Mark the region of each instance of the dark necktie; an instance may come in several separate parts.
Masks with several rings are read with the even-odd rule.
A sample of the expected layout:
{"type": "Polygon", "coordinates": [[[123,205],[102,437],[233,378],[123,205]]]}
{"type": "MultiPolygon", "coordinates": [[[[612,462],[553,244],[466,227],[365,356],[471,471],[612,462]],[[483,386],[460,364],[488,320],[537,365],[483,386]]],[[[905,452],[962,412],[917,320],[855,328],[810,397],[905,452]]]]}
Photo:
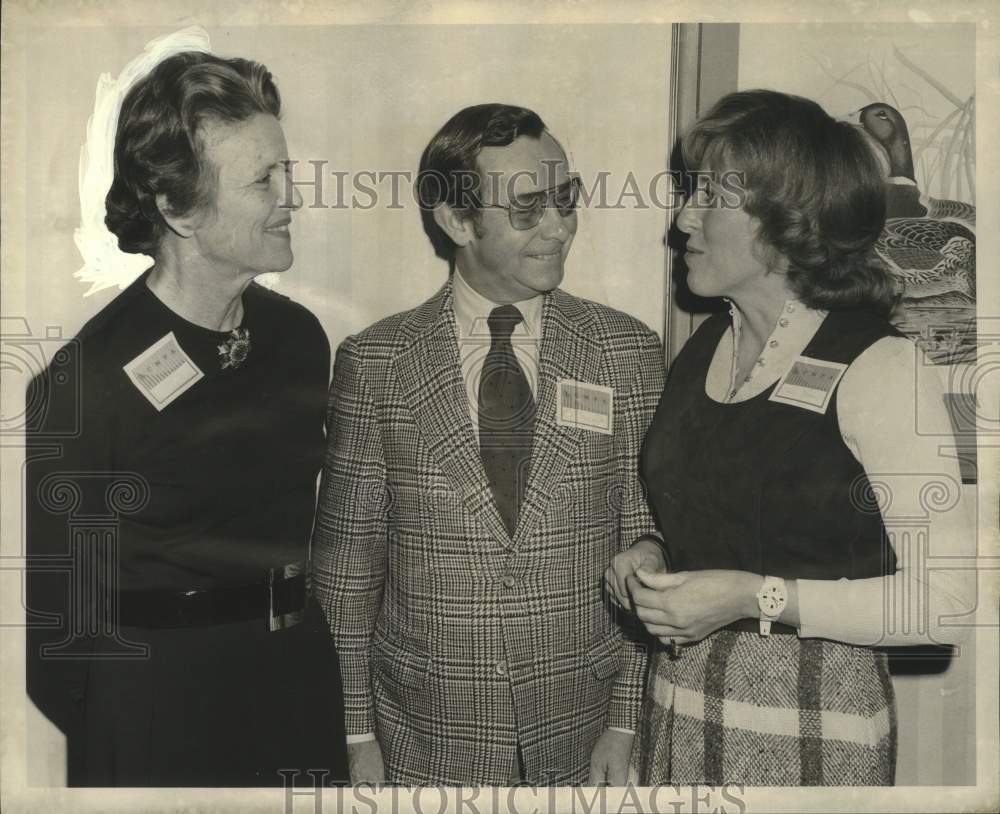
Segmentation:
{"type": "Polygon", "coordinates": [[[478,408],[481,457],[496,502],[509,535],[513,537],[528,478],[532,445],[535,404],[529,383],[515,356],[510,337],[523,316],[514,305],[505,305],[493,309],[488,320],[491,336],[491,346],[484,363],[479,388],[478,408]]]}

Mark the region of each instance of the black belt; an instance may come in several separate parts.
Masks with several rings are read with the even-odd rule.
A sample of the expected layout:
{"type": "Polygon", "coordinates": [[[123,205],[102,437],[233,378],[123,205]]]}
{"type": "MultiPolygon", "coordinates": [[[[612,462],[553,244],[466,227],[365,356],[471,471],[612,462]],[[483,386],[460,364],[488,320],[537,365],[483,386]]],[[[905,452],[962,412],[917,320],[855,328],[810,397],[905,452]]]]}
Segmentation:
{"type": "MultiPolygon", "coordinates": [[[[760,630],[760,622],[758,619],[744,618],[727,625],[722,629],[738,632],[750,632],[759,634],[760,630]]],[[[796,628],[779,622],[772,622],[770,631],[772,635],[776,634],[783,635],[797,635],[798,632],[796,628]]]]}
{"type": "Polygon", "coordinates": [[[152,628],[177,628],[201,626],[258,619],[266,622],[270,631],[291,627],[301,621],[307,594],[307,576],[305,564],[297,563],[271,570],[260,582],[243,585],[223,585],[208,589],[177,592],[171,591],[119,591],[119,624],[126,626],[152,628]]]}

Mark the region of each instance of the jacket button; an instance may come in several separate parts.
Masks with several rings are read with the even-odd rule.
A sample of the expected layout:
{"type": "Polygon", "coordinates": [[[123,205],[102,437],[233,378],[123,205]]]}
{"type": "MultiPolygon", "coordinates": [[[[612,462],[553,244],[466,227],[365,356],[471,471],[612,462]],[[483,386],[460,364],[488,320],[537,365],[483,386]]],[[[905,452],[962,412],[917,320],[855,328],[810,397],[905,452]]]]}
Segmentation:
{"type": "Polygon", "coordinates": [[[496,664],[495,668],[497,673],[502,676],[508,676],[508,670],[507,665],[505,661],[501,661],[496,664]]]}
{"type": "Polygon", "coordinates": [[[516,583],[516,580],[514,576],[508,573],[503,575],[502,580],[503,585],[508,588],[514,587],[516,583]]]}

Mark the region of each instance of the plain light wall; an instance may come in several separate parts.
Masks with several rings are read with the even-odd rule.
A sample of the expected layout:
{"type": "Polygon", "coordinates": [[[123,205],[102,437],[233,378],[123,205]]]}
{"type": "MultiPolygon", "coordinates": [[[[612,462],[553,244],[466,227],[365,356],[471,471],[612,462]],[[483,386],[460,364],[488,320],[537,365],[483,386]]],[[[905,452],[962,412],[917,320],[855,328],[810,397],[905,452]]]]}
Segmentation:
{"type": "MultiPolygon", "coordinates": [[[[572,166],[588,180],[605,171],[612,204],[631,172],[643,188],[665,167],[670,53],[670,25],[588,25],[430,26],[341,26],[208,28],[214,53],[263,61],[274,74],[283,100],[282,119],[298,181],[313,181],[312,161],[326,162],[322,202],[332,207],[337,199],[334,172],[416,173],[422,150],[435,131],[462,106],[489,101],[516,103],[536,110],[568,152],[572,166]]],[[[77,178],[79,155],[99,73],[115,75],[154,38],[170,32],[162,27],[35,30],[26,67],[28,108],[25,125],[32,135],[26,157],[37,203],[26,210],[25,313],[31,326],[60,325],[67,338],[114,296],[118,289],[83,296],[88,287],[71,276],[83,264],[71,236],[79,221],[77,178]],[[67,51],[73,52],[73,71],[67,70],[67,51]]],[[[278,290],[308,306],[319,317],[334,347],[344,338],[383,316],[418,305],[446,281],[447,265],[434,256],[408,182],[399,183],[398,209],[391,208],[391,175],[377,189],[381,196],[373,208],[316,208],[313,188],[300,187],[306,206],[296,214],[292,230],[295,265],[278,282],[278,290]]],[[[664,298],[664,238],[668,213],[661,207],[642,208],[626,197],[622,209],[582,209],[563,287],[573,293],[621,308],[662,333],[664,298]]],[[[369,206],[369,195],[358,193],[359,205],[369,206]]]]}

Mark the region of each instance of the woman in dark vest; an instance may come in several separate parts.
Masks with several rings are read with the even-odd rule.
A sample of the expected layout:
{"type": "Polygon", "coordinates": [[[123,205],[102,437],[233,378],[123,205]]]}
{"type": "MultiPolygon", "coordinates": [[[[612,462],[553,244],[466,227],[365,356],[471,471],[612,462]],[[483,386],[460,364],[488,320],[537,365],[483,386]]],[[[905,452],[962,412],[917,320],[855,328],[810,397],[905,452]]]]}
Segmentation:
{"type": "Polygon", "coordinates": [[[347,780],[343,706],[337,657],[322,610],[310,594],[305,567],[322,455],[330,357],[328,341],[318,320],[304,307],[253,282],[259,274],[283,272],[293,264],[289,227],[302,199],[287,182],[287,148],[281,125],[279,93],[266,67],[254,62],[189,51],[169,56],[130,88],[121,105],[114,150],[114,179],[106,200],[106,223],[123,251],[151,255],[154,264],[90,321],[28,390],[37,423],[28,432],[27,515],[29,613],[38,615],[27,631],[28,692],[37,705],[66,735],[70,786],[275,786],[347,780]]]}
{"type": "Polygon", "coordinates": [[[727,298],[731,307],[702,324],[676,359],[644,446],[642,471],[664,538],[664,548],[646,539],[616,558],[606,575],[610,590],[662,644],[652,657],[645,711],[633,751],[633,765],[643,785],[688,783],[764,785],[893,784],[897,741],[894,694],[881,646],[954,641],[975,587],[957,571],[931,571],[922,557],[970,553],[975,540],[963,508],[957,464],[937,452],[951,438],[940,383],[915,350],[886,320],[898,297],[891,277],[871,260],[871,250],[884,222],[885,196],[878,164],[859,132],[808,100],[769,91],[747,91],[725,96],[685,137],[682,151],[699,184],[677,219],[687,239],[688,286],[696,295],[727,298]]]}

